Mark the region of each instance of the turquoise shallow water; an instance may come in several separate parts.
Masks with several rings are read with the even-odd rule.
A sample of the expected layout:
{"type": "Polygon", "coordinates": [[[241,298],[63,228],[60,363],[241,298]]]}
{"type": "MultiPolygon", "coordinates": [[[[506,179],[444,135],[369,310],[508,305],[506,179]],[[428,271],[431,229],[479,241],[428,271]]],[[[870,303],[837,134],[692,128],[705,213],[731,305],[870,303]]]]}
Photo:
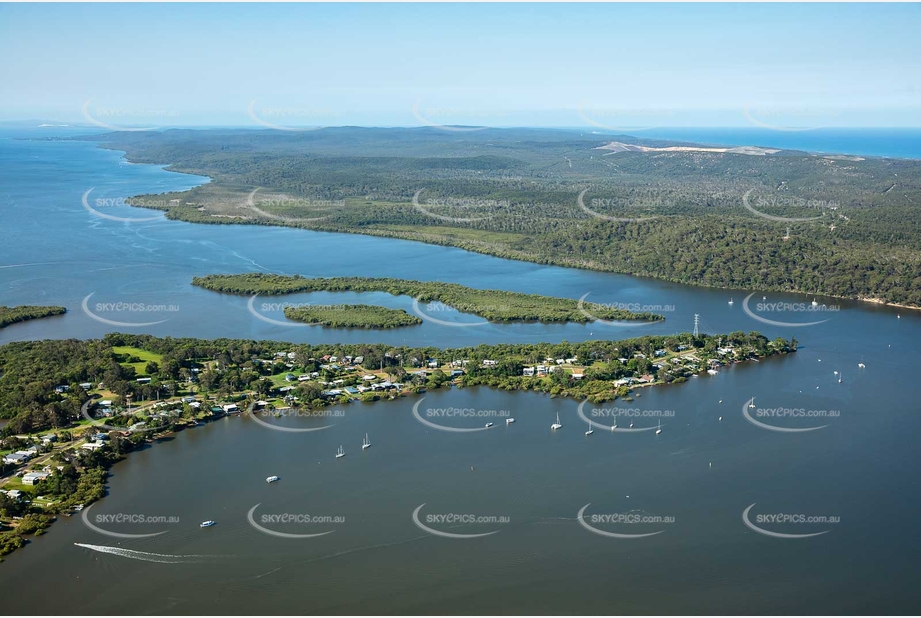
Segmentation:
{"type": "MultiPolygon", "coordinates": [[[[179,336],[267,338],[297,341],[380,341],[414,345],[469,345],[507,341],[568,341],[687,331],[699,313],[703,331],[760,330],[771,337],[796,335],[803,347],[792,357],[742,365],[674,387],[653,388],[621,407],[637,410],[637,428],[663,421],[664,433],[585,433],[575,402],[531,394],[475,389],[430,392],[420,407],[510,411],[517,423],[470,435],[438,431],[417,422],[411,411],[418,398],[345,407],[330,429],[300,434],[273,431],[246,418],[230,418],[181,433],[114,466],[109,495],[92,508],[94,515],[139,514],[179,518],[176,524],[101,523],[116,532],[167,534],[141,539],[115,539],[68,517],[1,565],[0,590],[11,613],[903,613],[918,607],[915,521],[919,510],[915,464],[921,314],[818,298],[841,307],[822,324],[806,328],[765,326],[742,311],[744,292],[708,290],[621,276],[513,262],[452,249],[377,238],[257,227],[197,225],[161,220],[133,224],[99,219],[82,208],[84,192],[108,198],[187,187],[204,180],[125,163],[119,154],[79,142],[0,141],[0,210],[4,241],[0,261],[0,304],[65,304],[69,314],[2,329],[0,342],[50,337],[95,337],[114,330],[179,336]],[[447,326],[434,323],[382,333],[279,326],[260,320],[247,310],[247,299],[217,295],[188,286],[194,275],[257,270],[314,275],[365,275],[431,279],[608,302],[671,306],[663,323],[632,328],[598,325],[447,326]],[[752,395],[763,407],[837,411],[821,430],[797,434],[770,432],[747,421],[741,410],[752,395]],[[742,512],[754,502],[750,517],[778,514],[840,517],[830,524],[764,523],[764,529],[793,534],[829,531],[818,537],[779,539],[756,533],[742,522],[742,512]],[[292,533],[335,532],[311,539],[283,539],[254,529],[246,515],[258,503],[254,516],[292,514],[343,517],[338,524],[263,522],[271,530],[292,533]],[[178,308],[174,311],[98,312],[95,304],[120,301],[178,308]],[[604,532],[661,534],[628,540],[593,534],[578,524],[577,512],[590,502],[585,516],[604,532]],[[628,513],[672,517],[662,524],[609,523],[598,516],[628,513]],[[443,532],[493,535],[471,539],[442,538],[414,525],[412,512],[422,504],[421,521],[443,532]],[[441,523],[438,514],[508,517],[503,523],[441,523]],[[87,294],[90,311],[116,321],[161,323],[115,328],[81,311],[87,294]],[[364,452],[359,445],[366,431],[375,445],[364,452]],[[332,456],[341,443],[348,455],[339,461],[332,456]],[[219,525],[203,531],[197,525],[214,518],[219,525]],[[550,433],[558,412],[564,428],[550,433]],[[269,474],[282,476],[281,483],[265,484],[269,474]]],[[[293,302],[374,302],[411,309],[411,300],[384,295],[320,294],[287,298],[293,302]]],[[[268,420],[299,428],[317,426],[317,419],[268,420]]],[[[811,297],[769,294],[770,299],[810,303],[811,297]]],[[[454,418],[456,427],[480,427],[482,419],[454,418]]],[[[147,218],[152,212],[124,207],[123,216],[147,218]]],[[[807,427],[806,418],[777,421],[788,427],[807,427]]],[[[472,316],[436,316],[462,322],[472,316]]]]}

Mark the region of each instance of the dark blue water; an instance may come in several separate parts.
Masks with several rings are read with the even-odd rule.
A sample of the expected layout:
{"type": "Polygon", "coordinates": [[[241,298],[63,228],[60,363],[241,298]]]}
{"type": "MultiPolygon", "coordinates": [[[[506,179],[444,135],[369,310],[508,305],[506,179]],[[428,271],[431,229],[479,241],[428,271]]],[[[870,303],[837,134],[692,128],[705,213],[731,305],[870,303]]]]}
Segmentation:
{"type": "Polygon", "coordinates": [[[899,158],[921,158],[921,128],[886,128],[856,129],[820,128],[800,130],[773,130],[765,128],[652,128],[634,133],[638,137],[675,140],[702,144],[736,146],[750,145],[820,153],[857,155],[899,158]]]}
{"type": "MultiPolygon", "coordinates": [[[[743,311],[744,291],[709,290],[628,277],[508,261],[453,249],[378,238],[259,227],[198,225],[161,220],[133,224],[97,218],[81,205],[83,193],[111,197],[183,188],[203,180],[124,162],[120,154],[85,143],[0,140],[0,219],[4,224],[0,264],[0,304],[65,304],[69,314],[0,330],[0,342],[50,337],[95,337],[114,330],[205,337],[269,338],[299,341],[382,341],[412,345],[470,345],[508,341],[568,341],[688,331],[698,313],[704,333],[759,330],[770,337],[795,335],[803,346],[794,356],[737,366],[675,386],[646,389],[636,401],[607,406],[642,411],[637,427],[663,422],[664,432],[620,433],[599,429],[587,438],[574,401],[529,393],[506,393],[483,388],[430,392],[420,406],[510,412],[518,422],[474,435],[436,431],[416,421],[411,411],[418,398],[347,407],[329,430],[300,434],[273,431],[246,418],[230,418],[179,434],[114,466],[109,496],[93,507],[95,513],[177,516],[176,524],[113,524],[113,531],[168,533],[134,541],[107,537],[70,518],[5,561],[0,588],[10,613],[810,613],[909,613],[918,607],[917,456],[921,313],[818,297],[838,311],[772,313],[759,306],[759,290],[748,305],[753,315],[795,323],[826,320],[816,326],[770,326],[743,311]],[[193,275],[258,270],[314,275],[363,275],[445,280],[476,286],[662,307],[666,322],[636,327],[591,324],[452,327],[434,323],[382,333],[273,325],[250,314],[246,299],[219,295],[189,286],[193,275]],[[279,539],[249,526],[245,514],[258,503],[258,512],[345,516],[333,534],[312,539],[279,539]],[[413,525],[412,511],[424,503],[423,513],[509,516],[496,535],[472,539],[443,539],[413,525]],[[665,532],[630,540],[595,535],[580,526],[575,515],[587,503],[594,514],[643,513],[675,518],[663,526],[597,523],[605,532],[665,532]],[[826,427],[805,433],[775,432],[754,425],[742,414],[751,396],[760,408],[838,412],[824,421],[792,417],[773,421],[784,428],[826,427]],[[762,523],[763,528],[792,535],[827,531],[818,537],[780,539],[757,533],[742,523],[742,511],[754,503],[754,513],[840,517],[835,524],[762,523]],[[177,311],[108,311],[94,308],[97,301],[176,307],[177,311]],[[114,328],[88,313],[116,321],[159,324],[114,328]],[[341,443],[349,454],[340,461],[332,456],[341,443]],[[219,520],[215,528],[199,529],[203,519],[219,520]],[[375,446],[359,450],[366,431],[375,446]],[[266,485],[269,474],[282,475],[281,483],[266,485]],[[548,430],[558,413],[564,428],[548,430]]],[[[284,299],[317,302],[362,300],[412,309],[410,300],[378,294],[316,294],[284,299]]],[[[456,533],[489,533],[494,525],[432,526],[456,533]]],[[[278,524],[279,532],[322,532],[324,525],[278,524]]],[[[149,217],[157,213],[126,207],[106,210],[127,217],[149,217]]],[[[769,300],[812,304],[810,296],[769,294],[769,300]]],[[[317,426],[317,418],[274,421],[296,429],[317,426]]],[[[464,323],[473,316],[435,314],[440,319],[464,323]]],[[[457,419],[456,427],[480,427],[480,420],[457,419]]]]}

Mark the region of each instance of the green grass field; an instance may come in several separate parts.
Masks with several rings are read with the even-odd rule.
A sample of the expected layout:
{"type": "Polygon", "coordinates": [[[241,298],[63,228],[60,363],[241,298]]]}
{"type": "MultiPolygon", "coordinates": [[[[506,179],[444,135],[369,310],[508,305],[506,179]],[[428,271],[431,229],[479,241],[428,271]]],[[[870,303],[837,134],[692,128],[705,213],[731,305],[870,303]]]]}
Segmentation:
{"type": "Polygon", "coordinates": [[[137,377],[149,377],[146,371],[146,364],[151,361],[162,364],[162,355],[150,352],[139,348],[127,346],[114,346],[112,349],[115,354],[125,358],[134,357],[141,359],[139,362],[119,362],[124,367],[130,366],[134,368],[137,377]]]}

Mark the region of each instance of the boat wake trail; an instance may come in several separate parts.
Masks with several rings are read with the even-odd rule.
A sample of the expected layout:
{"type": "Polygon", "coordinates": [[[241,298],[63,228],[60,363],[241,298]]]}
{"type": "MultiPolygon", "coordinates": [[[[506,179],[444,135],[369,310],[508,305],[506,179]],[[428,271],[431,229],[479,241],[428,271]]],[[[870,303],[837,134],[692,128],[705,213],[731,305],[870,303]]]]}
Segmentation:
{"type": "Polygon", "coordinates": [[[250,263],[257,268],[266,272],[271,272],[267,268],[259,264],[251,258],[244,256],[240,254],[236,251],[231,251],[232,255],[246,262],[250,263]]]}
{"type": "Polygon", "coordinates": [[[267,572],[244,579],[219,582],[222,584],[233,584],[260,579],[294,565],[305,564],[336,558],[345,555],[357,552],[364,551],[400,545],[423,539],[430,539],[431,535],[421,535],[411,538],[389,543],[384,543],[359,547],[346,550],[323,556],[307,559],[295,561],[288,564],[277,567],[267,572]]]}
{"type": "Polygon", "coordinates": [[[210,559],[220,558],[220,556],[196,555],[178,555],[160,554],[127,549],[123,548],[79,543],[73,543],[77,546],[94,551],[115,555],[121,557],[149,562],[169,564],[183,564],[204,562],[210,559]]]}

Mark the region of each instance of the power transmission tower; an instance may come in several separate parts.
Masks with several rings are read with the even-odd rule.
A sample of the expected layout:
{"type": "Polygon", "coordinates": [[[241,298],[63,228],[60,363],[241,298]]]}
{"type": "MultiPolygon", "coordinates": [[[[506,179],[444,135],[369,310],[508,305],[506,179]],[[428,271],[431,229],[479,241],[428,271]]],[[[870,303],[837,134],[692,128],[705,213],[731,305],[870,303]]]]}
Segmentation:
{"type": "Polygon", "coordinates": [[[699,314],[695,314],[694,317],[694,326],[693,335],[695,338],[699,337],[699,314]]]}

